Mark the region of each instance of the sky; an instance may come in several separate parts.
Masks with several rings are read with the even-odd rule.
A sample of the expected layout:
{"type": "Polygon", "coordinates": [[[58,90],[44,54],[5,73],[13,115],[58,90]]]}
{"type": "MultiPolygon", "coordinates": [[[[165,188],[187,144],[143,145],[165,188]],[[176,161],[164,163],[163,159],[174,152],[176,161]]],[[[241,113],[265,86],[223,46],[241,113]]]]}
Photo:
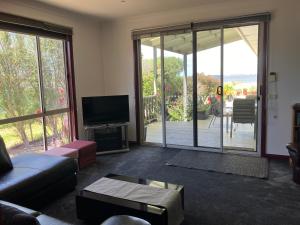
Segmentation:
{"type": "MultiPolygon", "coordinates": [[[[224,45],[224,76],[241,75],[252,75],[257,74],[257,57],[255,53],[251,49],[245,41],[241,40],[224,45]]],[[[197,69],[198,73],[204,72],[207,75],[220,75],[220,47],[215,47],[210,49],[204,50],[197,53],[197,69]]],[[[142,45],[142,52],[143,58],[153,58],[153,51],[152,47],[142,45]]],[[[188,77],[192,75],[192,54],[187,56],[188,77]]],[[[174,56],[183,59],[183,56],[179,54],[167,51],[165,51],[165,57],[174,56]]]]}

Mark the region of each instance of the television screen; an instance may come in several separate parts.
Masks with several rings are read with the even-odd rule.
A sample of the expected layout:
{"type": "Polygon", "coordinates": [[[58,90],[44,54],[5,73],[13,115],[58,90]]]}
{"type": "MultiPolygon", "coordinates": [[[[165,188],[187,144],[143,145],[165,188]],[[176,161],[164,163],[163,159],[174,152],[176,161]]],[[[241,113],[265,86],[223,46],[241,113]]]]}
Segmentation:
{"type": "Polygon", "coordinates": [[[84,125],[92,125],[112,123],[120,123],[129,122],[129,102],[128,95],[120,95],[118,96],[111,96],[89,97],[83,97],[82,99],[83,119],[84,125]]]}

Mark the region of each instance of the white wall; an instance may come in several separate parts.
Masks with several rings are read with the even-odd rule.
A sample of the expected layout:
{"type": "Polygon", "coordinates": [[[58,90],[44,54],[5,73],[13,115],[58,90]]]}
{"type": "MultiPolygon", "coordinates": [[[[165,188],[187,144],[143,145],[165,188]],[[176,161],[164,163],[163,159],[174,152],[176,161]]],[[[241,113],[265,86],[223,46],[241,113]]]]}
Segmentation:
{"type": "Polygon", "coordinates": [[[206,5],[173,11],[162,12],[108,22],[102,24],[102,41],[103,45],[102,50],[104,79],[105,87],[105,94],[130,94],[130,100],[131,117],[130,134],[130,139],[135,141],[135,113],[133,51],[131,36],[131,31],[134,29],[168,25],[194,21],[206,21],[229,17],[238,16],[269,11],[273,14],[270,29],[269,71],[273,71],[277,72],[279,76],[278,87],[278,94],[277,109],[273,110],[269,110],[268,116],[267,137],[267,153],[272,154],[286,155],[287,153],[285,146],[291,139],[291,107],[293,103],[300,101],[300,94],[299,90],[300,80],[300,65],[299,61],[300,49],[299,41],[300,31],[300,15],[298,14],[300,7],[300,2],[296,0],[246,0],[242,1],[230,0],[223,3],[206,5]],[[278,118],[272,118],[275,114],[278,118]]]}
{"type": "Polygon", "coordinates": [[[205,21],[269,11],[272,12],[273,17],[271,22],[270,33],[269,70],[277,72],[279,76],[278,87],[278,100],[272,110],[269,103],[267,153],[286,155],[285,144],[289,142],[291,137],[291,105],[296,102],[300,102],[300,95],[298,87],[300,83],[300,66],[299,62],[300,46],[298,42],[300,34],[300,17],[298,13],[300,9],[300,2],[296,0],[229,0],[225,3],[209,4],[203,6],[150,14],[136,17],[101,23],[92,18],[71,13],[28,1],[15,0],[5,1],[0,1],[0,11],[73,27],[74,31],[74,57],[79,125],[79,130],[82,136],[83,131],[82,127],[81,96],[120,94],[130,94],[131,123],[130,128],[130,140],[135,140],[135,107],[133,65],[133,50],[131,36],[131,30],[135,29],[175,24],[194,21],[205,21]]]}
{"type": "Polygon", "coordinates": [[[102,67],[101,48],[101,30],[99,21],[93,18],[87,17],[50,7],[44,6],[38,3],[34,3],[27,1],[19,1],[11,0],[9,1],[0,1],[0,11],[21,16],[54,23],[61,25],[72,27],[74,32],[73,39],[74,62],[75,72],[76,92],[78,113],[79,129],[80,137],[83,133],[82,124],[81,96],[104,95],[104,87],[102,67]]]}

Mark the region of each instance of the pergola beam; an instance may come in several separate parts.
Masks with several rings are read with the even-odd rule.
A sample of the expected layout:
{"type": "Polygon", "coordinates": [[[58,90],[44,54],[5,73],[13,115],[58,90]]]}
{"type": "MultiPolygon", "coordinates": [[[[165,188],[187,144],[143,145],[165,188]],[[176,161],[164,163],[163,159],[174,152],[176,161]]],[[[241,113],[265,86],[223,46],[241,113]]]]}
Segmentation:
{"type": "Polygon", "coordinates": [[[255,48],[251,42],[251,40],[250,42],[247,36],[246,36],[240,27],[236,28],[236,29],[238,33],[241,37],[247,44],[255,54],[256,56],[257,54],[257,48],[255,48]]]}
{"type": "MultiPolygon", "coordinates": [[[[164,50],[184,55],[185,54],[192,54],[192,39],[190,35],[171,35],[165,37],[164,50]]],[[[205,31],[197,34],[197,41],[198,45],[197,50],[200,51],[215,47],[220,46],[220,32],[214,31],[205,31]]],[[[224,41],[225,44],[240,40],[242,39],[241,35],[236,30],[232,29],[232,31],[225,32],[224,41]]],[[[160,48],[160,37],[156,37],[151,39],[151,38],[143,40],[142,44],[156,48],[160,48]]],[[[248,44],[251,46],[248,39],[248,44]]]]}

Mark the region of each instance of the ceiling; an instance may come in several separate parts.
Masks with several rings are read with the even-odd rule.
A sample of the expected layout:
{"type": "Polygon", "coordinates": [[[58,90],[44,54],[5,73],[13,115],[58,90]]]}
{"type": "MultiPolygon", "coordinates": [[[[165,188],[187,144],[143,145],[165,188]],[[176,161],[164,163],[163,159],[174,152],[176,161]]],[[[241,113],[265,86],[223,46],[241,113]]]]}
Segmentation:
{"type": "Polygon", "coordinates": [[[172,9],[177,9],[198,6],[204,4],[211,4],[220,2],[231,1],[229,0],[35,0],[46,4],[65,9],[80,13],[107,19],[116,19],[118,18],[135,16],[144,14],[157,12],[164,11],[172,9]]]}

